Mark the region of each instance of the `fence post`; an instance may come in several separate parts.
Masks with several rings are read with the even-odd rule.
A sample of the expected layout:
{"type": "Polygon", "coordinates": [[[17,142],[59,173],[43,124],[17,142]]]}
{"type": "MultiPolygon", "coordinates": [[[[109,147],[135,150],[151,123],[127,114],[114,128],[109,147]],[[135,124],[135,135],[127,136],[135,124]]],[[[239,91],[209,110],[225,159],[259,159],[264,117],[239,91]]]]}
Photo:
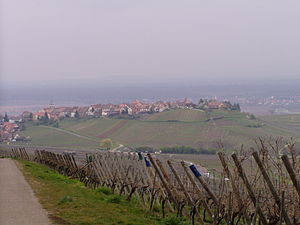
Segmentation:
{"type": "MultiPolygon", "coordinates": [[[[263,165],[261,160],[260,160],[259,156],[257,152],[253,152],[253,154],[252,154],[263,176],[263,177],[267,184],[274,198],[276,203],[279,207],[281,206],[281,202],[280,198],[277,193],[266,171],[266,170],[263,165]]],[[[283,206],[282,210],[283,216],[285,221],[287,225],[291,225],[291,223],[287,214],[283,206]]]]}
{"type": "MultiPolygon", "coordinates": [[[[185,187],[179,177],[176,171],[170,161],[168,160],[167,162],[171,170],[175,176],[175,177],[183,191],[188,201],[191,206],[195,207],[195,204],[192,199],[190,195],[187,191],[185,187]]],[[[199,214],[200,224],[203,225],[204,225],[204,222],[200,216],[200,214],[198,210],[196,208],[196,212],[199,214]]]]}
{"type": "Polygon", "coordinates": [[[201,174],[198,175],[200,176],[196,176],[196,178],[200,183],[204,189],[205,189],[208,194],[212,199],[215,205],[218,206],[219,203],[216,196],[215,195],[210,189],[207,184],[203,178],[201,174]]]}
{"type": "Polygon", "coordinates": [[[291,165],[287,155],[283,155],[281,158],[285,166],[286,170],[287,170],[292,181],[294,186],[295,187],[298,194],[300,197],[300,183],[291,165]]]}
{"type": "Polygon", "coordinates": [[[238,205],[241,211],[243,211],[243,214],[245,218],[247,224],[250,225],[251,225],[251,222],[246,211],[245,210],[245,205],[244,205],[238,189],[236,186],[231,173],[228,167],[228,165],[225,159],[224,154],[223,152],[219,152],[218,155],[225,172],[229,179],[230,180],[233,191],[237,199],[238,205]]]}
{"type": "Polygon", "coordinates": [[[185,161],[181,161],[181,164],[188,178],[192,184],[195,189],[197,190],[197,194],[203,204],[205,209],[207,210],[209,215],[213,218],[214,216],[210,208],[206,202],[202,195],[203,195],[203,193],[199,186],[196,183],[190,174],[184,162],[185,161]]]}
{"type": "Polygon", "coordinates": [[[235,153],[231,155],[234,161],[236,167],[237,167],[239,175],[243,181],[245,186],[246,186],[248,192],[252,202],[256,207],[260,217],[260,219],[264,225],[268,225],[268,223],[264,215],[252,189],[250,183],[247,178],[241,165],[238,159],[236,154],[235,153]]]}
{"type": "Polygon", "coordinates": [[[176,199],[173,195],[173,194],[170,189],[161,172],[158,168],[156,164],[151,155],[151,154],[148,153],[147,155],[149,158],[160,179],[167,192],[169,196],[176,206],[178,209],[178,203],[176,199]]]}

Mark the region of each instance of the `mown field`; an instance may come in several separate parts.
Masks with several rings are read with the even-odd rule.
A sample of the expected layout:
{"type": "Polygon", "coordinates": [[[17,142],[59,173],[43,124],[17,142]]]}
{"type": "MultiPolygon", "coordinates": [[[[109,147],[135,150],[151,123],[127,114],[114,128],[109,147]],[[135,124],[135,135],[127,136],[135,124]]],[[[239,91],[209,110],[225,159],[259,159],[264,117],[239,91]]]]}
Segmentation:
{"type": "Polygon", "coordinates": [[[131,147],[144,146],[160,147],[165,146],[184,145],[196,147],[211,148],[216,148],[220,142],[228,149],[238,148],[241,144],[248,145],[252,144],[254,138],[264,136],[281,136],[287,138],[293,137],[299,140],[300,136],[299,132],[300,116],[277,116],[263,117],[256,119],[249,119],[245,113],[216,110],[208,112],[198,110],[178,109],[150,115],[144,115],[137,119],[123,119],[109,118],[87,119],[73,120],[75,119],[65,119],[59,122],[59,129],[54,129],[51,127],[28,127],[23,134],[31,136],[32,140],[31,144],[61,147],[70,147],[74,146],[82,148],[96,148],[99,144],[101,139],[106,138],[111,138],[116,146],[120,144],[131,147]]]}

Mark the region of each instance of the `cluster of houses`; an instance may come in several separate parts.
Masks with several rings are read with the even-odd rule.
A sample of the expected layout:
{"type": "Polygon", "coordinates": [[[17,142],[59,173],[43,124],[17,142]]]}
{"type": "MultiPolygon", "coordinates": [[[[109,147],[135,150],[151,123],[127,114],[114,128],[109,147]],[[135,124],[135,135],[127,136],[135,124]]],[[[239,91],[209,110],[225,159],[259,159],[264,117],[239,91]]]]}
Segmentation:
{"type": "Polygon", "coordinates": [[[1,122],[0,125],[0,141],[9,140],[13,140],[15,135],[19,130],[19,126],[17,124],[10,122],[1,122]]]}
{"type": "Polygon", "coordinates": [[[8,120],[7,115],[6,118],[0,115],[0,141],[23,141],[30,140],[30,137],[23,137],[19,135],[20,131],[22,130],[23,122],[27,120],[42,122],[49,121],[57,121],[60,119],[68,117],[71,118],[94,118],[126,115],[134,117],[140,114],[149,113],[159,113],[168,110],[182,108],[208,110],[240,110],[240,106],[237,104],[232,104],[228,101],[219,102],[221,101],[202,99],[196,104],[186,98],[184,100],[168,101],[170,102],[159,101],[152,103],[145,103],[137,100],[127,104],[96,104],[88,106],[62,107],[56,107],[52,105],[37,112],[30,112],[26,111],[14,120],[8,120]]]}
{"type": "Polygon", "coordinates": [[[88,106],[61,107],[56,107],[52,105],[37,112],[32,113],[27,111],[22,113],[22,118],[29,118],[33,120],[40,120],[46,116],[52,120],[57,120],[68,117],[73,118],[95,118],[103,116],[106,117],[117,115],[122,115],[126,114],[132,116],[134,116],[143,113],[149,113],[162,112],[170,108],[167,103],[161,101],[159,102],[148,104],[150,103],[143,103],[137,100],[129,104],[96,104],[88,106]]]}
{"type": "Polygon", "coordinates": [[[239,106],[235,104],[233,106],[229,101],[220,102],[213,100],[200,100],[198,104],[195,104],[186,98],[183,100],[179,100],[171,102],[158,101],[153,103],[145,103],[137,100],[127,104],[96,104],[88,106],[62,107],[56,107],[52,105],[37,112],[33,113],[25,111],[22,115],[23,119],[29,118],[33,120],[40,120],[46,117],[51,120],[57,120],[68,117],[71,118],[90,118],[107,117],[120,115],[124,115],[135,116],[140,114],[149,113],[157,113],[165,111],[170,109],[185,108],[210,109],[230,109],[232,110],[238,108],[239,110],[239,106]]]}
{"type": "Polygon", "coordinates": [[[20,136],[20,132],[23,128],[23,126],[21,122],[21,120],[9,120],[9,121],[1,119],[0,122],[0,142],[20,141],[25,141],[30,140],[30,137],[26,137],[20,136]]]}

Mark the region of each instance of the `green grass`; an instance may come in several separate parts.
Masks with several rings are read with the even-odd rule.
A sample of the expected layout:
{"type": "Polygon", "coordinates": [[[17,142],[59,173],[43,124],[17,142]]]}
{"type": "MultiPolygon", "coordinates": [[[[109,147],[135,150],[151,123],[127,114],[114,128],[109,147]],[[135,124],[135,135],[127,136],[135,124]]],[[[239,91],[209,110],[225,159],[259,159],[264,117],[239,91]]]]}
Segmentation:
{"type": "Polygon", "coordinates": [[[142,120],[151,121],[166,121],[175,120],[187,122],[204,121],[208,119],[207,116],[207,114],[203,111],[199,110],[195,110],[177,109],[179,110],[164,111],[166,112],[157,113],[150,115],[142,116],[141,118],[142,120]]]}
{"type": "Polygon", "coordinates": [[[118,120],[104,118],[100,118],[102,119],[81,119],[77,120],[67,119],[63,120],[60,124],[62,129],[70,130],[80,134],[92,137],[97,137],[102,133],[108,130],[120,121],[118,120]]]}
{"type": "Polygon", "coordinates": [[[137,201],[129,202],[122,196],[116,195],[106,191],[103,192],[104,188],[93,190],[87,188],[80,182],[61,175],[54,171],[42,165],[30,162],[20,161],[21,166],[24,174],[44,208],[49,212],[51,218],[54,222],[54,224],[67,224],[90,225],[103,224],[107,225],[118,224],[136,225],[151,224],[160,224],[161,218],[149,212],[145,211],[137,201]]]}
{"type": "Polygon", "coordinates": [[[76,136],[56,129],[52,127],[38,126],[31,126],[26,129],[26,130],[22,132],[22,135],[32,137],[32,140],[30,144],[35,145],[43,146],[60,147],[73,147],[75,146],[79,148],[93,147],[97,146],[97,143],[99,146],[99,142],[76,136]]]}
{"type": "Polygon", "coordinates": [[[137,119],[117,119],[111,118],[81,119],[77,120],[65,119],[60,122],[60,129],[61,129],[90,138],[91,140],[80,138],[70,134],[44,127],[28,127],[24,134],[32,137],[32,144],[62,147],[93,148],[97,147],[101,139],[105,137],[111,138],[116,146],[121,143],[126,146],[135,147],[148,145],[157,148],[166,146],[183,145],[195,147],[214,148],[217,146],[217,142],[223,142],[227,148],[237,148],[242,144],[249,145],[254,138],[261,136],[281,136],[287,138],[293,137],[300,139],[299,131],[300,117],[295,115],[291,116],[273,117],[264,117],[253,120],[248,119],[246,114],[234,111],[214,110],[210,112],[205,112],[198,110],[179,109],[148,115],[144,115],[137,119]],[[255,127],[258,123],[262,126],[255,127]]]}

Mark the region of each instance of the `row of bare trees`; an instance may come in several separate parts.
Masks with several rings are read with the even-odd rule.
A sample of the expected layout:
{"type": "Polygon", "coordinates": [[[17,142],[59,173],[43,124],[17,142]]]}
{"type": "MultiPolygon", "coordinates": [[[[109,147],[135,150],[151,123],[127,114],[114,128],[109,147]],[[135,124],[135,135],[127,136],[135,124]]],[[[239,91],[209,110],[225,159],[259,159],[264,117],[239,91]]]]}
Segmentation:
{"type": "Polygon", "coordinates": [[[296,152],[294,142],[284,143],[282,139],[278,139],[271,141],[259,138],[256,142],[256,149],[252,148],[247,151],[243,149],[228,156],[224,151],[219,151],[218,156],[223,172],[219,174],[205,175],[194,165],[183,162],[166,160],[158,155],[129,153],[113,153],[103,152],[87,156],[85,161],[81,163],[75,160],[74,155],[62,154],[57,154],[45,151],[36,151],[33,159],[26,153],[25,149],[13,149],[13,156],[27,160],[31,159],[49,166],[63,174],[80,180],[92,188],[104,186],[111,188],[113,192],[122,195],[126,195],[128,200],[135,198],[139,199],[148,210],[159,210],[164,217],[167,213],[175,213],[179,216],[185,216],[190,218],[192,224],[265,224],[288,224],[300,224],[300,186],[299,182],[300,166],[299,157],[296,152]]]}

